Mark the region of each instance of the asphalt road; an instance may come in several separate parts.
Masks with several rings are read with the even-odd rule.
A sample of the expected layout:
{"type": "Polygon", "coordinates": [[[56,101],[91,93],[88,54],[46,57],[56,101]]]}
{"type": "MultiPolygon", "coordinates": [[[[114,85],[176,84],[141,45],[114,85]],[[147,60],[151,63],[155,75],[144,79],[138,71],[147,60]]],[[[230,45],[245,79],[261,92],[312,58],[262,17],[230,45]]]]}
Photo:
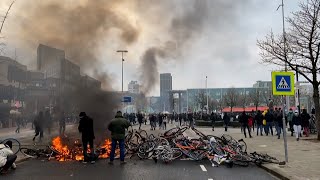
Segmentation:
{"type": "Polygon", "coordinates": [[[212,167],[208,161],[199,162],[178,160],[168,164],[164,164],[160,162],[156,164],[151,160],[139,161],[141,160],[129,160],[127,164],[123,165],[120,165],[119,161],[115,161],[115,165],[109,165],[106,160],[100,160],[94,164],[83,164],[79,162],[67,162],[45,161],[34,159],[18,164],[18,168],[4,175],[0,175],[0,179],[13,180],[67,180],[71,179],[82,180],[103,180],[107,179],[118,180],[176,180],[180,179],[187,180],[216,180],[220,179],[227,180],[239,179],[248,180],[252,179],[267,180],[277,179],[260,168],[254,166],[244,167],[238,167],[228,168],[224,166],[216,167],[212,167]],[[204,169],[199,166],[203,165],[204,169]]]}

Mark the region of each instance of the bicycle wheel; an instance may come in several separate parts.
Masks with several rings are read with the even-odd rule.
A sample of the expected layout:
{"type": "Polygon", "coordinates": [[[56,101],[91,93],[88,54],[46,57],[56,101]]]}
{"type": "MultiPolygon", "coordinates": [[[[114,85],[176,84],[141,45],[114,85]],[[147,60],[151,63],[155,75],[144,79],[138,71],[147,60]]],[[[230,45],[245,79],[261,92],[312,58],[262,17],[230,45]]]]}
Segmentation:
{"type": "Polygon", "coordinates": [[[247,146],[245,142],[246,141],[241,140],[239,141],[238,142],[238,149],[239,147],[242,152],[247,152],[247,146]]]}
{"type": "Polygon", "coordinates": [[[179,148],[172,148],[172,154],[173,152],[172,156],[173,154],[172,159],[174,160],[180,158],[183,154],[179,148]]]}
{"type": "Polygon", "coordinates": [[[37,150],[28,148],[20,148],[20,152],[25,156],[26,156],[30,158],[35,158],[39,157],[39,152],[38,154],[37,150]]]}
{"type": "Polygon", "coordinates": [[[9,139],[6,139],[0,142],[0,144],[3,144],[7,142],[7,141],[11,141],[12,143],[12,150],[14,154],[17,154],[19,151],[21,147],[21,146],[20,142],[16,139],[12,138],[7,138],[9,139]]]}
{"type": "Polygon", "coordinates": [[[221,138],[224,142],[225,144],[229,144],[235,142],[237,142],[233,137],[227,134],[223,134],[221,138]]]}
{"type": "Polygon", "coordinates": [[[171,129],[170,129],[165,132],[164,132],[163,136],[171,136],[177,132],[178,132],[179,128],[173,128],[171,129]]]}
{"type": "Polygon", "coordinates": [[[224,151],[219,143],[215,142],[211,141],[213,142],[208,143],[210,144],[210,147],[214,153],[218,155],[223,156],[226,154],[225,151],[224,151]]]}
{"type": "Polygon", "coordinates": [[[139,130],[138,132],[143,138],[147,139],[148,137],[148,135],[146,131],[144,130],[139,130]]]}

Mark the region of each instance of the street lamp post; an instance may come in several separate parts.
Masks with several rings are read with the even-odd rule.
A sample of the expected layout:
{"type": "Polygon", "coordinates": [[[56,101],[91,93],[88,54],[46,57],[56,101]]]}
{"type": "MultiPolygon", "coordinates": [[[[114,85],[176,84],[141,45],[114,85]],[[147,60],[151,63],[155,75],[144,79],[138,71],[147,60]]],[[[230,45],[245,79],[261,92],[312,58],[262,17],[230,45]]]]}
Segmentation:
{"type": "Polygon", "coordinates": [[[120,52],[122,56],[122,94],[123,92],[123,63],[124,61],[123,54],[129,52],[126,50],[119,50],[116,52],[120,52]]]}
{"type": "MultiPolygon", "coordinates": [[[[289,96],[285,96],[282,98],[283,104],[283,137],[284,141],[285,157],[285,161],[288,162],[288,152],[287,145],[286,130],[285,117],[285,113],[286,109],[288,111],[290,105],[289,104],[289,96]]],[[[281,5],[282,7],[282,15],[283,33],[283,45],[285,60],[285,71],[287,71],[287,58],[286,45],[285,28],[284,8],[284,0],[281,1],[283,2],[279,6],[277,10],[278,10],[281,5]]]]}

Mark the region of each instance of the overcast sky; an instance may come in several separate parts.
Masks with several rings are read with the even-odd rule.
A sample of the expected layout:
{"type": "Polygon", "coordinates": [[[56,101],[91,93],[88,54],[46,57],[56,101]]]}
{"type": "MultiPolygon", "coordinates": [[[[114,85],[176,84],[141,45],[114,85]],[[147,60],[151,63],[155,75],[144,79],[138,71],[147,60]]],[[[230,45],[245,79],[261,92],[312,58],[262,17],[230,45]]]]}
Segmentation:
{"type": "MultiPolygon", "coordinates": [[[[81,65],[84,72],[94,75],[94,71],[105,72],[108,76],[109,82],[113,89],[121,90],[121,55],[116,53],[116,49],[126,49],[130,52],[125,55],[124,71],[125,89],[130,80],[142,80],[141,76],[150,76],[150,74],[142,74],[141,63],[146,50],[153,47],[164,49],[165,53],[156,55],[157,71],[161,73],[172,73],[173,79],[173,89],[201,88],[205,87],[205,77],[208,76],[208,88],[231,87],[251,87],[257,80],[271,80],[271,71],[278,67],[267,66],[260,63],[259,50],[256,45],[256,40],[264,37],[271,29],[277,33],[282,33],[282,27],[281,10],[275,11],[282,0],[210,0],[197,3],[193,0],[166,0],[162,1],[150,0],[124,0],[110,3],[101,3],[107,6],[106,10],[116,16],[114,21],[106,18],[103,23],[113,21],[106,31],[101,29],[93,44],[84,47],[90,50],[89,46],[93,46],[94,55],[98,62],[94,65],[90,64],[90,59],[86,62],[72,59],[78,52],[82,51],[81,47],[66,53],[69,59],[81,65]],[[129,37],[131,31],[136,32],[133,38],[129,37]]],[[[36,48],[38,43],[44,43],[50,46],[63,48],[68,45],[59,43],[53,44],[51,40],[63,36],[58,26],[56,31],[54,26],[43,26],[43,22],[57,18],[62,22],[66,22],[64,31],[77,25],[73,25],[74,20],[69,22],[68,11],[63,13],[67,15],[47,14],[38,12],[46,3],[40,3],[40,0],[17,0],[4,26],[2,34],[7,47],[5,52],[7,56],[14,57],[14,51],[16,47],[18,61],[33,68],[36,63],[36,48]],[[40,34],[48,33],[50,38],[40,34]]],[[[62,1],[65,9],[74,11],[74,6],[85,7],[94,0],[86,0],[78,1],[72,0],[62,1]]],[[[285,0],[285,11],[286,15],[298,9],[299,0],[285,0]]],[[[150,86],[149,95],[159,95],[159,84],[157,78],[154,85],[150,86]]],[[[12,0],[0,0],[0,13],[3,14],[12,0]]],[[[81,34],[77,37],[76,30],[73,38],[82,38],[81,34]]],[[[85,34],[91,36],[97,36],[98,30],[93,34],[85,34]]],[[[79,17],[78,21],[91,21],[79,17]]],[[[57,2],[49,0],[45,2],[57,4],[57,2]]],[[[77,19],[77,15],[72,14],[73,18],[77,19]]]]}

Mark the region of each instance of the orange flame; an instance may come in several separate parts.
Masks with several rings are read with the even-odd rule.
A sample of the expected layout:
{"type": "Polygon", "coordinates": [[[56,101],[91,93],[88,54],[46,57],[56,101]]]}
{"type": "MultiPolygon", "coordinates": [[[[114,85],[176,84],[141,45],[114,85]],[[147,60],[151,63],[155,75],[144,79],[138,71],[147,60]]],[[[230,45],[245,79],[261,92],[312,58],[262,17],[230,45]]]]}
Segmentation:
{"type": "MultiPolygon", "coordinates": [[[[81,144],[82,143],[78,140],[77,139],[74,143],[74,147],[73,148],[69,148],[67,145],[63,145],[62,140],[59,136],[57,137],[55,137],[52,141],[52,148],[59,152],[59,154],[58,156],[57,154],[55,158],[59,161],[75,160],[80,161],[84,160],[83,152],[81,144]]],[[[99,158],[109,158],[111,150],[111,143],[110,139],[105,139],[104,143],[101,147],[100,145],[100,153],[99,158]]],[[[91,153],[91,150],[88,144],[87,152],[88,154],[91,153]]],[[[119,150],[117,150],[116,154],[119,154],[119,150]]]]}

